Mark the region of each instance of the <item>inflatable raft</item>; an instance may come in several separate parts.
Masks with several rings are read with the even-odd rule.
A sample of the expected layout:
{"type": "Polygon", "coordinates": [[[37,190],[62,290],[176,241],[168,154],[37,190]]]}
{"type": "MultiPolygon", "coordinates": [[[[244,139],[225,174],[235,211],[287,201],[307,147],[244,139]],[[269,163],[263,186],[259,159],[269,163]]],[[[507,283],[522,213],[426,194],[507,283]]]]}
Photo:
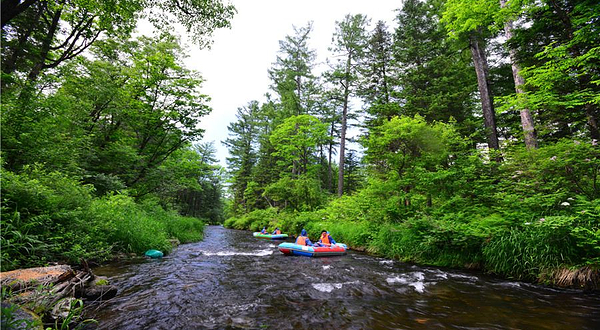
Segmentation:
{"type": "Polygon", "coordinates": [[[145,256],[153,259],[160,258],[164,257],[162,252],[157,250],[152,249],[145,252],[145,256]]]}
{"type": "Polygon", "coordinates": [[[323,247],[305,246],[299,245],[292,243],[281,243],[278,247],[281,252],[287,255],[296,255],[312,257],[322,257],[342,255],[346,254],[347,246],[342,243],[338,243],[333,245],[329,247],[323,247]]]}
{"type": "Polygon", "coordinates": [[[254,232],[253,235],[254,237],[258,238],[276,240],[283,240],[287,238],[289,236],[286,234],[275,234],[277,235],[271,234],[263,234],[259,232],[254,232]]]}

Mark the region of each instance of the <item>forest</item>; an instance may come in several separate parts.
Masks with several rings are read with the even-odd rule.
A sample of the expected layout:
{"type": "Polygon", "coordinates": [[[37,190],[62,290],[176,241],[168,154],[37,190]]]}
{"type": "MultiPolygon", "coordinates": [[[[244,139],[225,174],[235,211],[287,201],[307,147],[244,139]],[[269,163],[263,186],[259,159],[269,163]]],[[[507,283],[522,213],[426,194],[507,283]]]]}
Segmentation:
{"type": "Polygon", "coordinates": [[[217,164],[215,144],[201,143],[203,132],[198,125],[211,109],[201,89],[202,75],[185,67],[186,49],[169,28],[176,21],[191,35],[196,47],[209,47],[214,30],[230,27],[236,9],[217,0],[32,0],[24,1],[2,0],[1,127],[1,271],[47,264],[51,262],[107,261],[120,253],[143,253],[148,247],[170,252],[173,239],[182,243],[200,240],[206,223],[247,230],[278,227],[295,236],[304,227],[313,238],[324,229],[352,248],[417,264],[476,269],[509,278],[566,286],[597,285],[600,278],[600,147],[600,6],[594,0],[406,0],[399,4],[394,28],[361,14],[349,14],[337,21],[325,70],[317,70],[316,53],[310,46],[312,24],[290,28],[268,73],[272,84],[264,102],[251,100],[237,109],[236,121],[229,125],[227,170],[217,164]],[[154,37],[134,35],[134,28],[141,18],[153,23],[157,31],[154,37]]]}
{"type": "Polygon", "coordinates": [[[296,236],[304,227],[312,238],[324,230],[350,247],[412,263],[481,270],[508,278],[566,286],[597,286],[600,257],[600,155],[598,126],[600,97],[600,6],[594,1],[405,0],[397,15],[395,29],[360,14],[346,16],[337,21],[326,70],[317,70],[316,53],[310,46],[312,23],[296,28],[282,41],[269,75],[271,84],[266,103],[252,100],[237,110],[237,121],[230,124],[228,140],[230,180],[226,227],[254,230],[279,228],[296,236]],[[351,138],[352,131],[361,131],[351,138]]]}
{"type": "Polygon", "coordinates": [[[22,1],[2,0],[2,87],[1,192],[2,198],[1,271],[45,265],[51,262],[102,262],[124,253],[138,255],[151,248],[169,252],[174,239],[182,243],[201,240],[205,223],[222,223],[222,169],[215,158],[215,145],[201,142],[203,131],[197,127],[203,116],[209,113],[208,96],[201,93],[202,76],[184,66],[186,52],[180,40],[168,31],[175,22],[185,27],[197,47],[208,47],[215,29],[228,27],[236,9],[217,0],[148,1],[144,0],[52,0],[22,1]],[[133,35],[134,29],[141,18],[153,22],[157,34],[153,37],[133,35]]]}

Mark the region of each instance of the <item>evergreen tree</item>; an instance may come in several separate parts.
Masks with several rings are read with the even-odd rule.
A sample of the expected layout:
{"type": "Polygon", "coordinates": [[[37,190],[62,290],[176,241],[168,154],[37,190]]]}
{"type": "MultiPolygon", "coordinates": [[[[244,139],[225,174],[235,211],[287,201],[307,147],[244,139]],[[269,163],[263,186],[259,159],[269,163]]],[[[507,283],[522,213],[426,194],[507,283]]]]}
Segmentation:
{"type": "Polygon", "coordinates": [[[336,21],[336,30],[333,37],[334,43],[332,49],[337,60],[333,67],[332,71],[328,73],[328,79],[335,87],[342,102],[340,137],[339,156],[338,188],[337,193],[340,197],[344,191],[344,165],[345,159],[346,137],[350,107],[350,97],[355,94],[359,77],[358,63],[363,58],[368,39],[366,28],[369,24],[369,20],[361,14],[355,15],[346,15],[343,21],[336,21]]]}
{"type": "Polygon", "coordinates": [[[359,190],[363,186],[364,178],[363,168],[362,167],[361,162],[355,150],[349,150],[346,157],[345,165],[346,167],[344,171],[345,177],[345,188],[347,193],[350,194],[359,190]]]}
{"type": "Polygon", "coordinates": [[[252,177],[252,172],[257,160],[257,150],[258,124],[256,120],[259,110],[259,105],[257,101],[250,101],[247,106],[238,108],[236,116],[237,121],[228,125],[229,137],[222,143],[228,147],[230,157],[227,158],[227,163],[231,176],[231,184],[230,188],[234,198],[234,207],[236,212],[247,210],[246,200],[243,195],[252,177]]]}
{"type": "MultiPolygon", "coordinates": [[[[184,162],[178,164],[177,168],[183,169],[188,168],[198,168],[195,176],[190,178],[194,183],[180,186],[176,193],[176,203],[182,215],[191,216],[204,219],[211,223],[217,223],[222,222],[223,218],[222,189],[222,167],[217,164],[218,160],[215,157],[216,153],[216,149],[213,142],[197,144],[190,148],[191,154],[189,158],[183,160],[184,162]]],[[[173,179],[173,181],[181,180],[181,174],[173,179]]]]}
{"type": "Polygon", "coordinates": [[[394,115],[398,114],[398,105],[393,99],[393,94],[397,88],[397,83],[393,78],[396,74],[397,69],[393,60],[392,47],[392,37],[383,21],[379,21],[376,25],[370,37],[368,45],[361,63],[362,79],[358,92],[365,103],[366,111],[369,116],[367,119],[367,126],[373,126],[381,123],[382,120],[389,120],[394,115]]]}
{"type": "MultiPolygon", "coordinates": [[[[453,40],[447,40],[445,28],[439,21],[443,3],[438,0],[430,0],[425,2],[417,0],[407,0],[397,16],[398,24],[394,37],[393,54],[398,67],[398,81],[399,87],[396,93],[400,104],[396,114],[412,116],[418,114],[430,122],[439,121],[446,122],[455,121],[459,130],[466,135],[473,135],[475,126],[473,114],[474,110],[474,101],[472,97],[475,79],[472,68],[469,64],[470,58],[458,50],[457,42],[453,40]]],[[[388,117],[395,114],[391,112],[388,117]]]]}
{"type": "Polygon", "coordinates": [[[314,61],[316,56],[315,51],[308,48],[308,43],[312,29],[312,23],[308,23],[306,27],[298,28],[294,27],[294,35],[290,36],[286,36],[284,40],[280,41],[280,53],[273,67],[269,72],[270,77],[273,82],[272,89],[279,95],[280,101],[287,116],[306,114],[312,113],[318,92],[316,78],[312,73],[314,66],[314,61]]]}

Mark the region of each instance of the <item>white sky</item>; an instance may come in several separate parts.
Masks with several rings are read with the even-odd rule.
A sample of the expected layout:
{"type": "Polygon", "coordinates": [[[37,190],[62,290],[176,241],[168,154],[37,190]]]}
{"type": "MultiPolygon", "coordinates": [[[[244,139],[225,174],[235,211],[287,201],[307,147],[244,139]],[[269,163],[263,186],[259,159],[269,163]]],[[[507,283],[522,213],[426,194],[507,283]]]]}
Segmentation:
{"type": "Polygon", "coordinates": [[[371,19],[371,31],[377,21],[384,20],[390,28],[395,27],[395,10],[401,7],[402,0],[294,0],[231,0],[238,12],[233,18],[231,29],[223,29],[216,32],[213,37],[214,43],[210,49],[198,50],[194,45],[190,46],[190,57],[187,61],[188,68],[200,71],[205,81],[200,91],[211,97],[210,105],[213,109],[211,114],[203,118],[201,126],[206,130],[203,142],[214,141],[220,165],[226,166],[227,148],[220,143],[228,137],[227,125],[234,121],[237,109],[246,105],[252,100],[265,101],[264,94],[270,92],[269,88],[270,82],[267,71],[275,61],[279,47],[279,41],[284,39],[286,35],[294,35],[293,26],[299,27],[306,26],[307,22],[313,21],[313,31],[310,36],[309,47],[316,50],[318,62],[324,62],[328,55],[328,48],[331,44],[336,21],[341,21],[346,14],[363,14],[371,19]]]}

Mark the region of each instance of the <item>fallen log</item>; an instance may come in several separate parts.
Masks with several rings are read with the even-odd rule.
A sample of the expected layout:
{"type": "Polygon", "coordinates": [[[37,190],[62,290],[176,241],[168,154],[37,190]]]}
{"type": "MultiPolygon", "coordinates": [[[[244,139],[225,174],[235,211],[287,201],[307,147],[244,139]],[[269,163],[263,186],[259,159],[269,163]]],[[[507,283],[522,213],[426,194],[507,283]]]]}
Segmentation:
{"type": "Polygon", "coordinates": [[[40,267],[15,270],[7,272],[0,272],[0,284],[4,287],[9,287],[13,292],[18,291],[25,290],[32,287],[36,287],[40,285],[47,286],[68,280],[76,275],[71,267],[67,265],[56,265],[58,266],[40,267]]]}
{"type": "Polygon", "coordinates": [[[39,315],[51,315],[56,319],[68,314],[73,301],[79,298],[98,300],[110,299],[115,296],[118,290],[115,286],[109,285],[106,279],[94,282],[95,276],[84,261],[80,270],[75,270],[67,265],[63,265],[22,269],[0,273],[0,284],[4,287],[10,288],[8,301],[13,304],[26,307],[39,315]]]}

